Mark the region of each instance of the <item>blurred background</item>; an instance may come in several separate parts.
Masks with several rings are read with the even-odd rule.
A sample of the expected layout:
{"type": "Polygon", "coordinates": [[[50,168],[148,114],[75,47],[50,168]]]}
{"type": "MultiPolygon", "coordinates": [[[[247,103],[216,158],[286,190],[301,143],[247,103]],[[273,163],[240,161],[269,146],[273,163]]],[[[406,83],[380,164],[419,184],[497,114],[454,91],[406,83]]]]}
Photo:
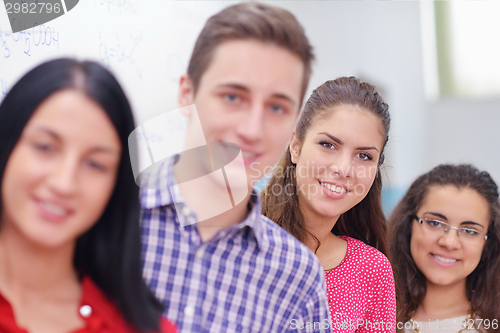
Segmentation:
{"type": "MultiPolygon", "coordinates": [[[[354,75],[376,86],[390,106],[392,123],[384,172],[384,206],[387,214],[416,177],[441,163],[471,163],[491,173],[496,182],[500,181],[500,158],[497,151],[500,140],[500,132],[497,127],[500,122],[500,20],[500,2],[496,1],[427,1],[277,1],[269,3],[289,9],[303,25],[316,53],[316,61],[307,94],[325,81],[336,77],[354,75]]],[[[196,38],[207,18],[234,2],[223,1],[84,0],[65,15],[37,27],[13,34],[3,2],[0,2],[0,102],[13,84],[29,69],[48,59],[67,56],[98,61],[109,68],[119,79],[130,99],[139,124],[149,126],[153,132],[148,132],[150,144],[168,145],[171,152],[181,151],[184,122],[173,112],[177,107],[177,86],[180,75],[184,72],[196,38]]],[[[140,162],[147,166],[148,160],[140,162]]]]}

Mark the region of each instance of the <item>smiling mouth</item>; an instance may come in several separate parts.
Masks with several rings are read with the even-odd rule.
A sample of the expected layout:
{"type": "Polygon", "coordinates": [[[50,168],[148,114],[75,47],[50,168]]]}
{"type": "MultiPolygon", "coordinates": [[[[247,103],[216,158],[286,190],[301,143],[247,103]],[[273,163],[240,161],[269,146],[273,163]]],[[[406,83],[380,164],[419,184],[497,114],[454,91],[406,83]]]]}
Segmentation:
{"type": "Polygon", "coordinates": [[[42,207],[48,212],[55,215],[63,217],[62,216],[68,215],[68,211],[60,206],[45,202],[40,202],[40,206],[42,207]]]}
{"type": "Polygon", "coordinates": [[[243,158],[248,159],[252,159],[256,158],[261,155],[258,153],[252,153],[244,150],[238,147],[232,146],[234,145],[224,144],[225,149],[232,154],[237,155],[240,150],[243,158]]]}
{"type": "Polygon", "coordinates": [[[337,186],[333,184],[328,183],[320,182],[321,186],[325,187],[328,189],[333,192],[340,193],[338,194],[346,193],[347,191],[346,189],[340,186],[337,186]]]}
{"type": "Polygon", "coordinates": [[[458,259],[445,258],[434,254],[431,254],[432,256],[438,260],[443,262],[446,263],[453,263],[458,261],[458,259]]]}

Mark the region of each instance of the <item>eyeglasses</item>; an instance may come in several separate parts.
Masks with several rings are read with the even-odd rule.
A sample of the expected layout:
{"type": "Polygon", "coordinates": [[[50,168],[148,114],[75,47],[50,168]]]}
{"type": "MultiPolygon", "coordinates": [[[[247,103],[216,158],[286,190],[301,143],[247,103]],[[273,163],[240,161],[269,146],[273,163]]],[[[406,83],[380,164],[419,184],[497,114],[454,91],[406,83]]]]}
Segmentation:
{"type": "Polygon", "coordinates": [[[457,229],[457,234],[460,240],[470,244],[479,245],[489,237],[485,233],[470,227],[454,227],[447,223],[436,219],[426,218],[421,219],[414,215],[413,218],[417,220],[424,230],[429,233],[439,236],[446,234],[450,229],[457,229]]]}

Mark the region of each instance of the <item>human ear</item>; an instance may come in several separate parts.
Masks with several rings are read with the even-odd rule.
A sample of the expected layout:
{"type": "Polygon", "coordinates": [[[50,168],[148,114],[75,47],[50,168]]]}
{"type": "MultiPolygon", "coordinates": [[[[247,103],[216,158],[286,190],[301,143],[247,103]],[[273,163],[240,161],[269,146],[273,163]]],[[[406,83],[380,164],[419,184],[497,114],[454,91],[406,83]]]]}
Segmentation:
{"type": "Polygon", "coordinates": [[[192,81],[188,74],[185,74],[180,77],[179,82],[178,104],[181,109],[181,113],[186,116],[189,116],[188,111],[191,108],[183,108],[185,107],[194,104],[194,89],[192,81]]]}
{"type": "Polygon", "coordinates": [[[296,164],[300,153],[300,150],[301,146],[295,135],[295,129],[292,134],[292,137],[290,141],[290,146],[289,144],[290,149],[291,159],[292,163],[296,164]]]}

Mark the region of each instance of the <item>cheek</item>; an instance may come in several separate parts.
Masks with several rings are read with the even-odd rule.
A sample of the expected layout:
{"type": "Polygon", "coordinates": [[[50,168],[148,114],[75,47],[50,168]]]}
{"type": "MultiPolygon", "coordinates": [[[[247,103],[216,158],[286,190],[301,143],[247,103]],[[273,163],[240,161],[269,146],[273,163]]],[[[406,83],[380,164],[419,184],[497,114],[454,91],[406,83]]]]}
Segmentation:
{"type": "MultiPolygon", "coordinates": [[[[298,162],[296,165],[296,176],[298,185],[304,184],[310,181],[311,178],[317,177],[318,173],[318,167],[317,163],[312,163],[310,156],[307,155],[303,149],[299,157],[298,162]]],[[[317,161],[312,160],[315,162],[317,161]]]]}
{"type": "Polygon", "coordinates": [[[415,262],[417,263],[419,255],[420,254],[422,253],[423,249],[421,248],[425,246],[425,243],[422,242],[426,241],[419,235],[418,230],[415,230],[417,226],[413,223],[412,230],[412,235],[410,241],[410,253],[415,262]]]}
{"type": "Polygon", "coordinates": [[[372,164],[374,165],[361,165],[357,166],[354,170],[355,174],[354,176],[357,178],[358,182],[368,185],[370,187],[373,183],[377,175],[378,169],[377,165],[372,164]]]}
{"type": "Polygon", "coordinates": [[[115,182],[114,177],[103,177],[103,179],[90,179],[84,183],[85,190],[84,188],[82,199],[82,212],[86,215],[85,219],[89,224],[93,224],[102,214],[108,204],[114,189],[115,182]]]}
{"type": "Polygon", "coordinates": [[[432,246],[431,242],[422,235],[418,233],[413,233],[410,242],[410,254],[419,270],[424,271],[425,269],[425,259],[429,251],[432,246]]]}
{"type": "Polygon", "coordinates": [[[360,201],[366,197],[372,186],[374,182],[376,174],[376,170],[375,172],[369,170],[367,166],[362,168],[358,168],[354,171],[355,173],[355,180],[354,189],[356,196],[361,197],[360,201]]]}
{"type": "Polygon", "coordinates": [[[39,179],[43,168],[36,168],[37,163],[32,163],[26,154],[23,154],[22,150],[15,150],[11,155],[4,171],[2,183],[2,198],[15,197],[21,197],[31,187],[35,186],[39,179]]]}
{"type": "Polygon", "coordinates": [[[286,151],[290,138],[290,132],[292,131],[287,128],[286,131],[269,128],[264,129],[266,132],[264,136],[263,142],[265,142],[267,146],[269,151],[272,151],[272,159],[279,160],[283,155],[286,151]],[[280,131],[283,133],[276,133],[280,131]]]}
{"type": "Polygon", "coordinates": [[[471,247],[466,249],[468,253],[470,253],[471,262],[474,264],[474,269],[478,265],[481,259],[482,253],[484,246],[482,247],[471,247]]]}

